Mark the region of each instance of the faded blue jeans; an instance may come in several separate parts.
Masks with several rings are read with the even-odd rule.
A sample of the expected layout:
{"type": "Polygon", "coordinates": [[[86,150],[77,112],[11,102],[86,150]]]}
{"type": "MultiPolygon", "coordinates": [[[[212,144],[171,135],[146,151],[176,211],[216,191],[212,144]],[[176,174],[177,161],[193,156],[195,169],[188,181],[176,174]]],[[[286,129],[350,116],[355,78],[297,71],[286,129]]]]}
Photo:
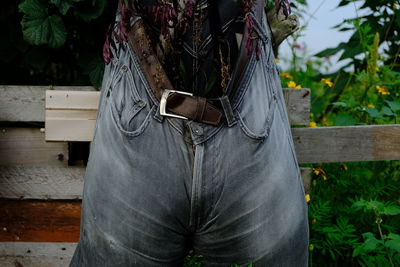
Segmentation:
{"type": "Polygon", "coordinates": [[[309,235],[307,205],[279,76],[274,59],[265,12],[262,21],[258,23],[257,31],[261,34],[261,58],[257,61],[254,52],[239,86],[234,92],[233,100],[224,102],[224,109],[227,119],[217,126],[176,118],[160,116],[159,103],[152,94],[136,56],[128,44],[124,42],[125,50],[121,49],[118,55],[105,69],[95,130],[84,180],[81,220],[80,239],[69,267],[84,266],[92,267],[115,266],[181,266],[189,248],[201,256],[202,266],[228,266],[236,264],[246,266],[252,262],[253,266],[307,266],[309,235]]]}

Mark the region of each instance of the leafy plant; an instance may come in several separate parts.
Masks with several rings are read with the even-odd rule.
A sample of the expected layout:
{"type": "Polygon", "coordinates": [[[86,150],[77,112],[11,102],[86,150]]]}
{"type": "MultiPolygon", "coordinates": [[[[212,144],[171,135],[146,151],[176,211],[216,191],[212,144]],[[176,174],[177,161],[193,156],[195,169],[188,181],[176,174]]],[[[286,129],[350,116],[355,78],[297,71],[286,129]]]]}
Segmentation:
{"type": "Polygon", "coordinates": [[[362,198],[361,199],[353,203],[352,207],[358,210],[363,210],[366,212],[372,211],[375,215],[375,222],[378,228],[379,238],[376,238],[374,233],[369,232],[363,233],[364,242],[356,246],[355,247],[352,256],[357,258],[361,266],[372,263],[380,265],[377,266],[398,266],[400,263],[400,235],[394,233],[384,234],[381,226],[383,222],[383,218],[381,217],[387,216],[400,215],[400,206],[395,204],[393,201],[382,202],[375,200],[371,200],[367,201],[362,198]]]}
{"type": "Polygon", "coordinates": [[[104,65],[102,58],[102,49],[105,39],[105,34],[108,26],[115,16],[117,1],[95,0],[24,0],[19,2],[15,1],[5,1],[0,12],[0,26],[3,36],[0,46],[0,71],[4,74],[0,76],[0,84],[20,84],[41,85],[45,84],[66,85],[93,85],[98,88],[101,84],[104,65]]]}

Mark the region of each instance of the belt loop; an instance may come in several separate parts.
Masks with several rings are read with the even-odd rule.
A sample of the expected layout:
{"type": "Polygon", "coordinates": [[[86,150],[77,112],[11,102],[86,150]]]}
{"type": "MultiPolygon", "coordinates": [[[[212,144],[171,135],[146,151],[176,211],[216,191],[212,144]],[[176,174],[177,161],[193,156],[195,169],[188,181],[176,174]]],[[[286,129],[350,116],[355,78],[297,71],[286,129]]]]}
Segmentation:
{"type": "Polygon", "coordinates": [[[155,110],[153,117],[155,119],[159,122],[162,123],[163,121],[165,116],[162,116],[160,113],[160,109],[158,104],[157,107],[155,110]]]}
{"type": "Polygon", "coordinates": [[[237,122],[233,112],[232,107],[230,103],[229,99],[227,95],[223,95],[223,96],[217,98],[221,101],[221,102],[225,115],[226,121],[227,119],[228,127],[234,126],[233,125],[237,122]]]}

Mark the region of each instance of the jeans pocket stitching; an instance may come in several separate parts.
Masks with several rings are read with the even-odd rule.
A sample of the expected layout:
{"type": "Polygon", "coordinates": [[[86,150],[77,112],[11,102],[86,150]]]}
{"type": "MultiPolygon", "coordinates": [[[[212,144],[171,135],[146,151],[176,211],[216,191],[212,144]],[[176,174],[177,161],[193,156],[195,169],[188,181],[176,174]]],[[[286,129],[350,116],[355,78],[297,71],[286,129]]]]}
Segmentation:
{"type": "MultiPolygon", "coordinates": [[[[130,69],[124,64],[118,64],[118,69],[111,78],[110,86],[106,90],[110,92],[107,96],[111,110],[111,114],[112,118],[114,124],[120,132],[128,136],[134,137],[140,135],[146,128],[150,121],[149,119],[151,114],[154,110],[154,106],[148,110],[144,109],[148,104],[145,100],[141,98],[136,86],[130,69]],[[125,78],[129,88],[128,87],[124,93],[129,92],[132,96],[133,103],[131,107],[126,107],[126,104],[119,112],[113,97],[113,91],[117,90],[118,84],[125,78]],[[126,125],[130,125],[133,120],[142,112],[146,112],[146,115],[140,125],[133,130],[127,129],[129,128],[123,126],[122,118],[122,114],[125,108],[129,108],[129,111],[126,111],[127,114],[126,125]],[[124,72],[126,76],[124,78],[124,72]]],[[[118,89],[125,90],[122,87],[118,89]]]]}
{"type": "MultiPolygon", "coordinates": [[[[120,132],[128,136],[133,137],[138,136],[144,132],[150,122],[150,118],[156,106],[154,104],[151,109],[147,111],[146,116],[141,123],[137,128],[131,131],[124,128],[121,123],[121,120],[118,114],[119,114],[115,107],[111,103],[111,110],[112,120],[114,124],[118,129],[120,132]]],[[[143,106],[136,111],[134,115],[131,114],[130,119],[129,117],[129,122],[136,117],[136,115],[145,107],[143,106]]]]}
{"type": "Polygon", "coordinates": [[[240,127],[247,136],[253,139],[259,140],[263,140],[269,136],[270,131],[274,117],[275,111],[277,107],[277,100],[274,94],[273,97],[269,105],[269,110],[266,116],[265,117],[265,124],[263,128],[263,132],[261,134],[257,134],[247,126],[242,116],[238,110],[235,111],[237,118],[238,118],[240,127]]]}

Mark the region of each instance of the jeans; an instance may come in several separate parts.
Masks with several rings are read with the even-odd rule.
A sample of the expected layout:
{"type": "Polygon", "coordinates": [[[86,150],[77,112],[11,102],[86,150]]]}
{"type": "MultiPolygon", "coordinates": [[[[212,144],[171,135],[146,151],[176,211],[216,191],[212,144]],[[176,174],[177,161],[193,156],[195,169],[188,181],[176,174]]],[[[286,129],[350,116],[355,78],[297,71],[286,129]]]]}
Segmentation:
{"type": "Polygon", "coordinates": [[[119,55],[106,66],[94,134],[84,180],[80,233],[80,238],[69,267],[84,266],[181,266],[189,248],[201,256],[202,266],[228,266],[236,264],[246,266],[307,266],[309,234],[306,199],[279,77],[272,49],[265,12],[257,30],[264,37],[259,40],[262,49],[259,61],[253,54],[231,101],[224,101],[225,120],[218,126],[177,118],[160,116],[158,103],[150,89],[135,54],[128,44],[124,43],[119,55]]]}

